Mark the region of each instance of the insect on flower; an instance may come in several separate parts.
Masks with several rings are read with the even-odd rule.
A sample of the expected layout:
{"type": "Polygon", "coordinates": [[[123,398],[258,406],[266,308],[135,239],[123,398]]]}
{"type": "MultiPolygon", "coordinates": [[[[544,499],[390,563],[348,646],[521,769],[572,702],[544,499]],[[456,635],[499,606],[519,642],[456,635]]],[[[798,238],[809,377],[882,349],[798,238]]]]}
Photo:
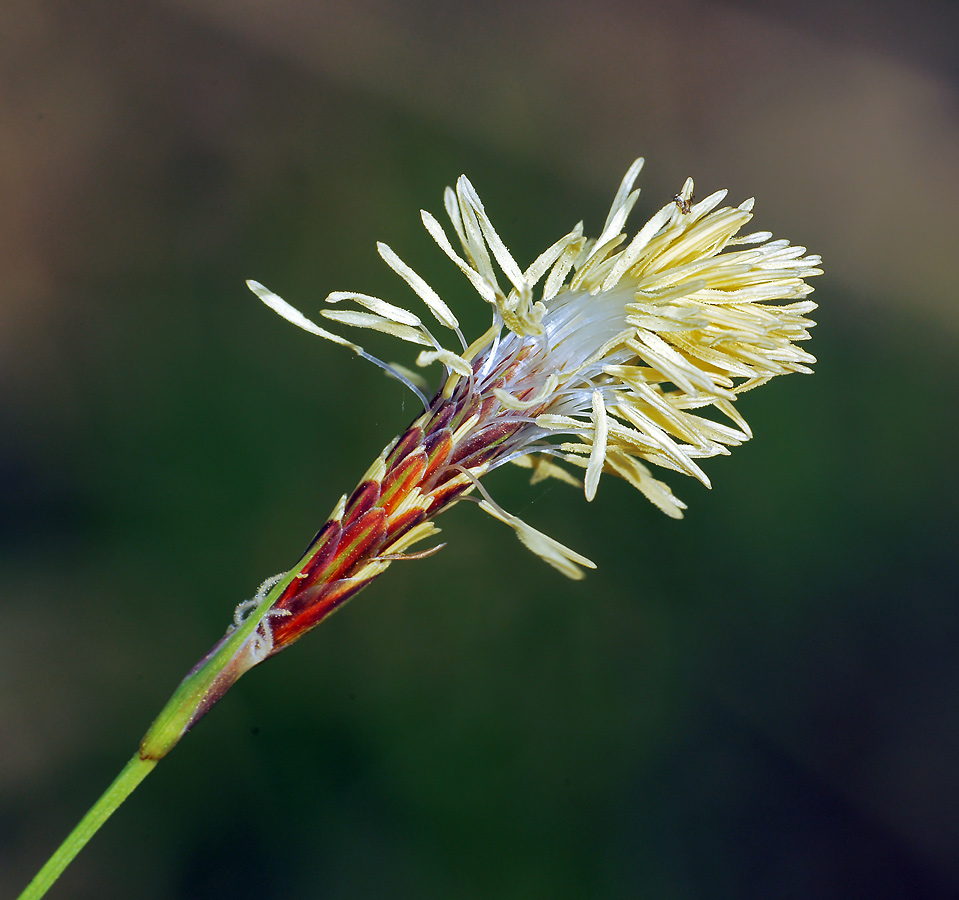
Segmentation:
{"type": "Polygon", "coordinates": [[[424,413],[376,459],[352,494],[342,498],[312,544],[307,559],[257,628],[251,665],[289,645],[398,559],[415,557],[410,548],[437,533],[435,517],[468,494],[479,493],[481,509],[513,528],[524,545],[569,577],[578,579],[592,562],[499,507],[480,483],[489,471],[509,461],[532,469],[533,482],[550,477],[583,486],[587,500],[594,498],[603,472],[626,479],[669,516],[680,517],[685,506],[648,466],[686,473],[710,485],[697,460],[723,453],[752,435],[734,403],[739,394],[788,372],[809,372],[814,358],[794,344],[808,337],[811,288],[804,279],[821,273],[819,258],[766,232],[738,235],[752,217],[753,200],[724,207],[725,190],[692,204],[692,179],[630,239],[623,229],[640,191],[631,189],[644,161],[638,160],[627,170],[599,237],[586,239],[581,222],[522,270],[494,228],[477,193],[464,175],[444,196],[453,236],[428,212],[420,213],[426,230],[491,310],[491,328],[469,343],[448,304],[386,244],[378,244],[379,255],[416,294],[424,307],[421,314],[364,293],[333,292],[320,315],[332,323],[384,332],[421,348],[416,365],[442,364],[445,371],[439,391],[430,399],[419,390],[412,373],[373,358],[360,345],[320,326],[258,282],[247,283],[268,307],[305,330],[345,347],[384,368],[418,394],[424,413]],[[441,341],[434,333],[439,325],[451,340],[441,341]],[[702,414],[710,409],[720,413],[726,422],[702,414]],[[580,481],[566,466],[585,471],[580,481]]]}

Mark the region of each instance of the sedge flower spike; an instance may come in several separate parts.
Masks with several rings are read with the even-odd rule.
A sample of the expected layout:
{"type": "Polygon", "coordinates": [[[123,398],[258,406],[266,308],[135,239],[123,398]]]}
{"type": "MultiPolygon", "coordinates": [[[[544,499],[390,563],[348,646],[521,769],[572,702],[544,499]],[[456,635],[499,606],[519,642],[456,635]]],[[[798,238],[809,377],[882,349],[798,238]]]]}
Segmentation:
{"type": "Polygon", "coordinates": [[[603,472],[626,479],[669,516],[680,518],[685,505],[651,472],[650,465],[688,474],[710,486],[697,460],[726,452],[752,435],[735,406],[737,395],[786,372],[809,372],[813,357],[793,343],[808,338],[811,287],[804,280],[820,273],[819,258],[766,232],[739,235],[752,216],[752,199],[734,207],[722,206],[725,190],[694,203],[692,179],[630,239],[623,228],[640,192],[632,187],[644,161],[636,160],[623,179],[599,237],[586,239],[581,222],[522,270],[492,224],[474,187],[463,175],[444,195],[453,236],[427,211],[420,214],[426,230],[491,310],[491,326],[469,344],[448,304],[386,244],[378,244],[379,255],[418,297],[419,312],[361,292],[331,292],[320,315],[331,323],[383,332],[420,348],[417,366],[443,365],[444,375],[432,400],[416,386],[422,377],[399,365],[382,363],[356,343],[320,325],[256,281],[247,284],[267,306],[300,328],[345,347],[384,368],[416,393],[425,409],[405,432],[388,444],[351,494],[342,497],[295,568],[264,583],[254,598],[238,606],[234,623],[211,655],[233,650],[195,710],[155,746],[148,732],[142,751],[157,758],[197,721],[244,672],[293,643],[399,560],[427,557],[442,545],[418,551],[411,549],[440,532],[434,519],[466,496],[477,492],[481,509],[513,528],[524,545],[566,576],[578,579],[593,562],[501,508],[479,482],[488,472],[509,461],[532,469],[532,481],[553,477],[583,487],[587,501],[594,498],[603,472]],[[712,407],[726,422],[703,415],[712,407]],[[453,338],[444,345],[433,332],[453,338]]]}
{"type": "Polygon", "coordinates": [[[380,331],[421,347],[417,365],[443,364],[446,373],[438,394],[427,401],[408,370],[378,362],[357,344],[321,327],[258,282],[247,284],[271,309],[303,329],[347,347],[391,371],[418,394],[426,410],[403,435],[386,447],[353,494],[342,500],[314,543],[315,558],[271,610],[274,617],[261,635],[261,647],[275,653],[397,558],[408,558],[407,548],[436,533],[435,516],[474,489],[482,494],[481,508],[511,526],[530,549],[573,579],[594,564],[498,507],[478,483],[488,471],[510,461],[533,469],[533,481],[548,477],[580,483],[562,463],[585,470],[582,482],[587,500],[594,498],[603,472],[624,477],[668,515],[679,518],[685,506],[646,464],[686,473],[710,485],[697,461],[747,440],[752,433],[734,405],[737,395],[786,372],[810,372],[814,358],[793,343],[808,338],[811,287],[804,280],[819,273],[820,258],[762,232],[739,236],[752,217],[752,199],[736,207],[722,206],[724,190],[693,204],[692,181],[630,239],[623,228],[639,192],[631,188],[643,162],[637,159],[625,176],[599,237],[587,241],[580,223],[522,271],[494,228],[475,189],[464,176],[444,195],[456,244],[430,212],[420,213],[426,230],[492,310],[492,327],[471,345],[463,337],[454,313],[432,288],[385,244],[377,245],[382,258],[418,296],[424,308],[418,313],[364,293],[334,292],[326,298],[331,307],[348,300],[359,309],[326,308],[320,314],[331,322],[380,331]],[[451,332],[452,348],[438,340],[424,316],[451,332]],[[701,414],[711,407],[725,416],[726,423],[701,414]]]}
{"type": "Polygon", "coordinates": [[[739,234],[752,217],[753,200],[724,207],[725,190],[694,203],[692,180],[631,237],[625,223],[640,193],[632,187],[644,161],[636,160],[625,175],[599,236],[587,240],[581,222],[522,270],[491,223],[476,190],[464,176],[444,196],[449,228],[425,210],[421,215],[424,228],[491,310],[490,329],[469,344],[448,304],[386,244],[377,245],[380,256],[417,296],[417,311],[361,292],[330,293],[321,315],[329,324],[383,332],[419,348],[418,367],[443,366],[442,382],[431,400],[420,389],[422,378],[405,367],[379,361],[355,342],[318,324],[258,282],[247,284],[278,315],[379,365],[412,389],[425,411],[378,456],[351,494],[344,495],[295,567],[264,582],[251,600],[240,603],[227,633],[189,673],[146,734],[138,752],[25,891],[20,900],[39,899],[81,847],[149,771],[246,671],[295,642],[397,561],[429,556],[443,545],[413,549],[438,533],[435,517],[469,495],[479,495],[479,508],[513,528],[525,546],[568,577],[578,578],[594,563],[498,506],[480,482],[488,472],[508,462],[532,469],[532,482],[551,477],[582,486],[587,500],[594,499],[603,473],[623,477],[670,517],[681,518],[684,505],[652,471],[652,466],[689,475],[710,486],[700,462],[752,437],[735,404],[738,395],[784,373],[809,371],[814,358],[795,344],[809,337],[812,288],[805,279],[821,274],[819,258],[766,232],[739,234]]]}

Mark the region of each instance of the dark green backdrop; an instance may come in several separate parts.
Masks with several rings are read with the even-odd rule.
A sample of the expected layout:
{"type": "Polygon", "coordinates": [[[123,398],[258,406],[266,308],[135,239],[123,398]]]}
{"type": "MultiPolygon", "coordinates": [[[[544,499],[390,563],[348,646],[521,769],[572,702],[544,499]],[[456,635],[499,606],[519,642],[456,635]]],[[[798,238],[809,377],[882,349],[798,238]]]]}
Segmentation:
{"type": "MultiPolygon", "coordinates": [[[[941,272],[909,255],[891,263],[886,248],[842,244],[840,236],[870,227],[874,208],[840,186],[884,157],[854,123],[790,106],[770,138],[771,100],[753,111],[725,81],[742,15],[815,57],[821,37],[784,18],[759,19],[735,5],[684,9],[698,24],[660,9],[603,7],[582,52],[625,106],[604,95],[606,129],[563,116],[563,90],[592,91],[576,71],[526,97],[521,45],[490,50],[519,26],[508,13],[381,5],[343,25],[336,57],[327,25],[292,3],[280,31],[293,49],[316,41],[332,59],[327,68],[208,5],[95,3],[11,7],[34,55],[8,48],[6,128],[24,187],[8,221],[7,283],[0,436],[0,894],[13,896],[129,756],[155,712],[262,579],[290,565],[339,497],[416,411],[416,401],[370,366],[281,322],[244,289],[244,278],[257,278],[313,316],[328,291],[354,289],[407,303],[410,292],[375,256],[374,240],[386,240],[440,291],[475,336],[488,313],[418,225],[419,207],[442,212],[442,187],[468,172],[515,257],[527,262],[582,217],[593,234],[632,155],[648,155],[636,226],[697,174],[700,197],[729,183],[735,203],[757,191],[757,224],[823,254],[827,275],[817,280],[816,376],[782,379],[740,400],[756,439],[705,466],[715,489],[666,475],[690,509],[684,522],[670,521],[622,482],[604,478],[594,504],[564,485],[528,487],[522,470],[499,471],[486,483],[501,504],[599,563],[584,582],[570,583],[526,552],[508,530],[464,503],[441,521],[449,547],[429,561],[399,565],[300,645],[250,674],[144,784],[77,861],[50,898],[336,898],[948,898],[959,892],[957,588],[957,324],[946,244],[941,272]],[[436,52],[365,78],[337,75],[341,59],[394,53],[412,35],[436,52]],[[669,41],[659,68],[617,69],[624,27],[669,41]],[[720,118],[754,139],[749,160],[710,138],[720,118]],[[903,275],[884,296],[856,277],[884,264],[903,275]],[[820,156],[803,165],[791,141],[810,128],[820,156]],[[440,98],[449,79],[461,79],[458,112],[440,98]],[[811,186],[823,181],[839,192],[829,207],[811,186]],[[649,98],[666,90],[676,106],[671,116],[649,98]],[[370,20],[386,51],[364,44],[370,20]]],[[[957,185],[939,182],[943,194],[884,211],[892,234],[916,242],[948,209],[957,185]]],[[[752,39],[751,78],[787,83],[792,63],[752,39]]],[[[927,161],[907,159],[879,180],[924,182],[927,161]]],[[[956,119],[938,120],[938,154],[955,146],[956,119]]],[[[887,52],[840,39],[828,53],[887,52]]],[[[875,72],[861,86],[864,97],[889,95],[875,72]]],[[[410,364],[401,348],[371,340],[373,351],[410,364]]],[[[552,56],[537,46],[527,76],[552,56]]],[[[830,99],[819,82],[804,103],[830,99]]]]}

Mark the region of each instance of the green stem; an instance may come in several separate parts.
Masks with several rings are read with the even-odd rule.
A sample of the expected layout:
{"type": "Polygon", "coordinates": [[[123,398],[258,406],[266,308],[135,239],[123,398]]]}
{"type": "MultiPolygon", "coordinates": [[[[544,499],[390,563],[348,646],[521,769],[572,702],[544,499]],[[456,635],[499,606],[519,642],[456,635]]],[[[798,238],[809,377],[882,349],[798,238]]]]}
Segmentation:
{"type": "Polygon", "coordinates": [[[47,862],[20,896],[18,900],[40,900],[66,867],[116,809],[124,801],[155,766],[157,760],[141,758],[138,753],[127,764],[115,780],[91,808],[47,862]]]}
{"type": "Polygon", "coordinates": [[[232,626],[227,632],[185,677],[146,733],[136,754],[25,889],[17,900],[40,900],[66,867],[110,816],[155,766],[179,741],[222,697],[238,678],[269,655],[255,650],[255,633],[283,593],[313,556],[315,549],[312,543],[295,567],[276,579],[268,591],[256,593],[257,606],[238,625],[232,626]]]}
{"type": "Polygon", "coordinates": [[[242,674],[260,659],[249,659],[248,640],[281,593],[294,578],[298,567],[286,574],[263,598],[256,608],[241,625],[230,630],[193,669],[183,680],[145,735],[138,752],[127,764],[115,780],[79,823],[17,900],[40,900],[70,862],[116,809],[183,736],[223,695],[242,674]]]}

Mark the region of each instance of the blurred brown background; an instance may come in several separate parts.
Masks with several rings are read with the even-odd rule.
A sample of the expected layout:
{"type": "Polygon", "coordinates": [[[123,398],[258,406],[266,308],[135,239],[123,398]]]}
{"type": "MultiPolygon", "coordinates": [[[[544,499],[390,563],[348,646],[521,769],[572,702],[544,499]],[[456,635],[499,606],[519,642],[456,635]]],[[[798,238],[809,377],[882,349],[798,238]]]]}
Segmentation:
{"type": "Polygon", "coordinates": [[[244,679],[105,827],[49,896],[63,898],[765,898],[949,898],[959,895],[959,569],[956,564],[959,227],[959,13],[952,3],[901,4],[700,2],[489,3],[172,0],[5,0],[0,11],[0,697],[0,896],[14,896],[127,759],[154,714],[263,578],[290,565],[339,496],[415,412],[415,402],[370,366],[277,320],[242,285],[253,276],[313,315],[328,291],[351,288],[407,302],[407,289],[375,257],[374,241],[386,240],[439,290],[476,334],[487,313],[418,225],[418,208],[442,212],[442,187],[468,172],[515,257],[526,262],[581,218],[594,234],[629,161],[647,156],[635,226],[694,175],[700,196],[727,186],[734,201],[757,196],[756,224],[824,255],[813,378],[786,378],[741,399],[756,440],[706,465],[715,489],[668,479],[690,508],[685,522],[670,522],[625,485],[606,478],[592,506],[564,486],[528,488],[520,470],[498,472],[488,485],[503,505],[598,561],[599,571],[571,584],[525,552],[509,532],[464,503],[441,523],[451,546],[432,560],[395,569],[309,639],[244,679]]]}

